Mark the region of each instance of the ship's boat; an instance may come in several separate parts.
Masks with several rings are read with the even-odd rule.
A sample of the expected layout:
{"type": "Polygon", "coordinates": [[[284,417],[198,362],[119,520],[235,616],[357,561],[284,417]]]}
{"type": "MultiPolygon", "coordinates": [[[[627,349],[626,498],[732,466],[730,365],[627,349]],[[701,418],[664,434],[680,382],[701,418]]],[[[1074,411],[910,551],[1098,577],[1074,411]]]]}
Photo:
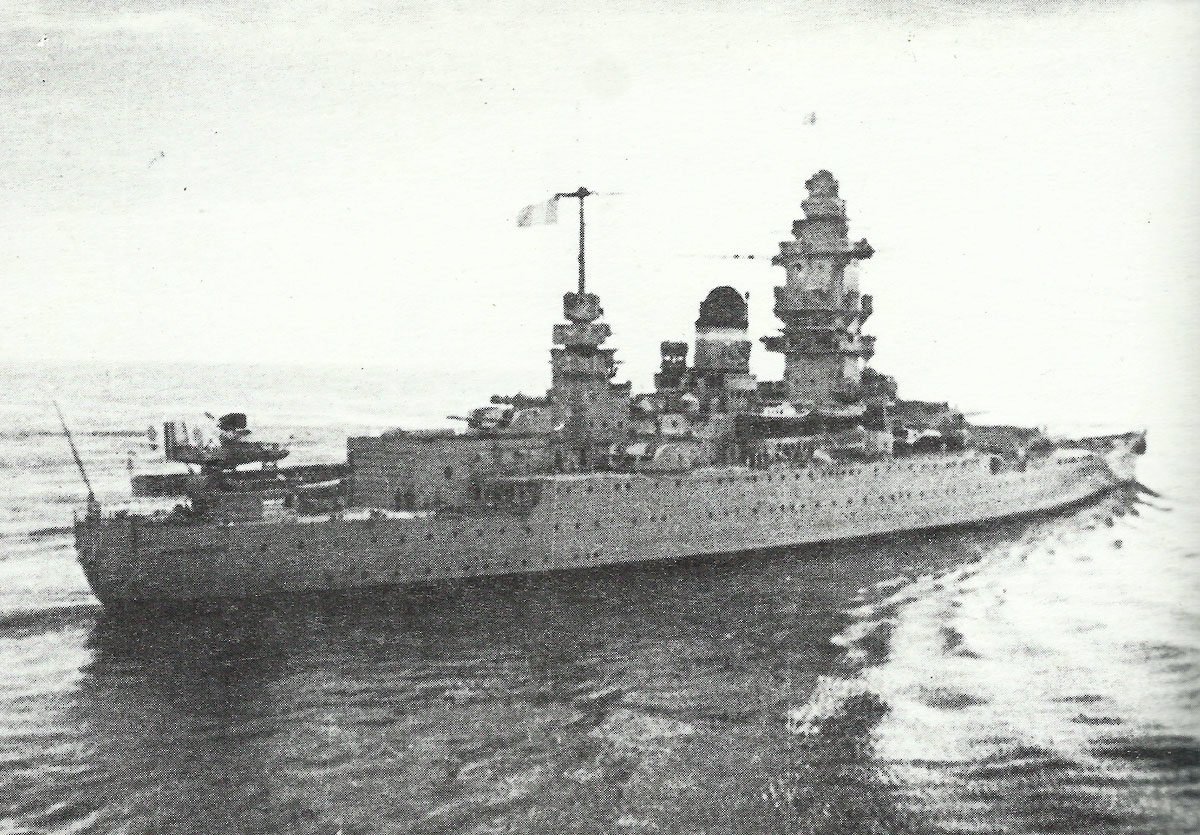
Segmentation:
{"type": "MultiPolygon", "coordinates": [[[[1134,478],[1134,457],[1145,451],[1145,432],[1070,440],[1055,439],[1034,428],[975,426],[947,403],[902,400],[895,379],[865,365],[875,354],[875,340],[862,332],[875,304],[859,291],[857,264],[875,253],[865,239],[851,243],[837,181],[824,170],[809,179],[800,219],[772,262],[786,273],[774,296],[781,332],[761,338],[766,349],[784,354],[783,379],[759,380],[750,372],[751,340],[746,294],[727,286],[715,288],[701,303],[692,346],[676,339],[664,341],[653,391],[635,394],[629,382],[616,382],[617,362],[599,298],[584,285],[582,235],[578,287],[563,296],[564,322],[553,326],[550,387],[544,396],[495,395],[488,404],[464,413],[464,431],[399,429],[347,440],[347,460],[310,469],[275,467],[287,448],[250,440],[245,414],[229,413],[218,420],[219,444],[196,444],[168,423],[162,435],[168,459],[201,469],[172,483],[187,499],[161,511],[90,505],[74,524],[78,557],[96,594],[106,605],[161,605],[183,600],[218,600],[284,592],[343,589],[702,556],[965,523],[1058,507],[1090,497],[1134,478]]],[[[558,195],[583,200],[590,191],[558,195]]]]}

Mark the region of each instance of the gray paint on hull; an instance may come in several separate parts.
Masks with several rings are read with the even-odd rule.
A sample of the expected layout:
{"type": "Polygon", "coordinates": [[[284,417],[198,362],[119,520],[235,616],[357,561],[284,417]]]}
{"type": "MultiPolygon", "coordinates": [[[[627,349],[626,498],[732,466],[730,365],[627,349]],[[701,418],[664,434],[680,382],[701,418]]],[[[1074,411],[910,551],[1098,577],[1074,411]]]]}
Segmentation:
{"type": "Polygon", "coordinates": [[[76,528],[80,561],[97,597],[106,605],[234,598],[302,591],[339,590],[525,572],[537,572],[738,552],[982,521],[1068,505],[1103,491],[1124,480],[1116,459],[1076,451],[1031,464],[1025,471],[990,472],[987,458],[969,454],[848,464],[832,471],[712,469],[667,478],[611,474],[557,479],[546,484],[541,502],[526,515],[438,514],[421,518],[291,520],[230,525],[155,525],[114,518],[76,528]]]}

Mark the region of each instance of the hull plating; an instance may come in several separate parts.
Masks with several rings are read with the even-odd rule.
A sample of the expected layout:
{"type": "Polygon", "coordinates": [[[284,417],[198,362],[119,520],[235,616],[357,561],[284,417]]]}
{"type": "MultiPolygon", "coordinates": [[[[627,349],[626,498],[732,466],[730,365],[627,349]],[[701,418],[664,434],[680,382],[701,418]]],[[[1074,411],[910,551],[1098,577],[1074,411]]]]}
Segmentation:
{"type": "Polygon", "coordinates": [[[969,454],[848,464],[836,469],[711,469],[670,477],[607,474],[548,482],[541,502],[527,514],[438,514],[412,519],[322,517],[242,524],[151,524],[133,517],[82,520],[75,530],[80,561],[96,595],[105,605],[154,604],[308,591],[339,590],[525,572],[535,572],[739,552],[975,522],[1069,505],[1133,478],[1132,452],[1123,449],[1107,456],[1079,451],[1032,463],[1023,470],[990,471],[988,458],[969,454]]]}

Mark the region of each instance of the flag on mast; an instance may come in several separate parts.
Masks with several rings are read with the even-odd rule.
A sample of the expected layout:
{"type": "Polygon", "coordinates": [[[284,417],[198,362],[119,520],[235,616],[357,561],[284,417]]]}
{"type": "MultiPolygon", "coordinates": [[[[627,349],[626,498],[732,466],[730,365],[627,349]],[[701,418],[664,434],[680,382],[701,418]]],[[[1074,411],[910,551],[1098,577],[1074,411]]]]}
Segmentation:
{"type": "Polygon", "coordinates": [[[557,209],[558,195],[547,201],[527,206],[517,214],[517,226],[522,227],[537,225],[555,224],[557,220],[557,209]]]}

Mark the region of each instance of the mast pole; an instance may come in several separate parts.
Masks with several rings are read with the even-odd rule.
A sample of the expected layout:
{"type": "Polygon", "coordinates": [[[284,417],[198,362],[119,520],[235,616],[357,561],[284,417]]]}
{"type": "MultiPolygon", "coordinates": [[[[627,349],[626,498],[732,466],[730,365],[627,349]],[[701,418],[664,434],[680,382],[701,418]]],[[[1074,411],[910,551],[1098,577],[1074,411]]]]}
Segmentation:
{"type": "Polygon", "coordinates": [[[582,296],[585,292],[585,211],[584,207],[585,203],[584,199],[587,195],[587,190],[581,187],[579,191],[579,242],[578,265],[578,293],[582,296]]]}
{"type": "Polygon", "coordinates": [[[88,499],[89,505],[94,503],[94,493],[89,479],[80,456],[62,412],[56,401],[51,400],[58,416],[66,438],[70,447],[74,460],[83,480],[88,492],[88,499]]]}
{"type": "Polygon", "coordinates": [[[567,193],[559,193],[555,195],[555,199],[562,198],[577,198],[579,202],[579,241],[578,264],[578,293],[582,296],[585,292],[585,214],[584,201],[586,197],[595,193],[581,186],[575,192],[567,193]]]}

